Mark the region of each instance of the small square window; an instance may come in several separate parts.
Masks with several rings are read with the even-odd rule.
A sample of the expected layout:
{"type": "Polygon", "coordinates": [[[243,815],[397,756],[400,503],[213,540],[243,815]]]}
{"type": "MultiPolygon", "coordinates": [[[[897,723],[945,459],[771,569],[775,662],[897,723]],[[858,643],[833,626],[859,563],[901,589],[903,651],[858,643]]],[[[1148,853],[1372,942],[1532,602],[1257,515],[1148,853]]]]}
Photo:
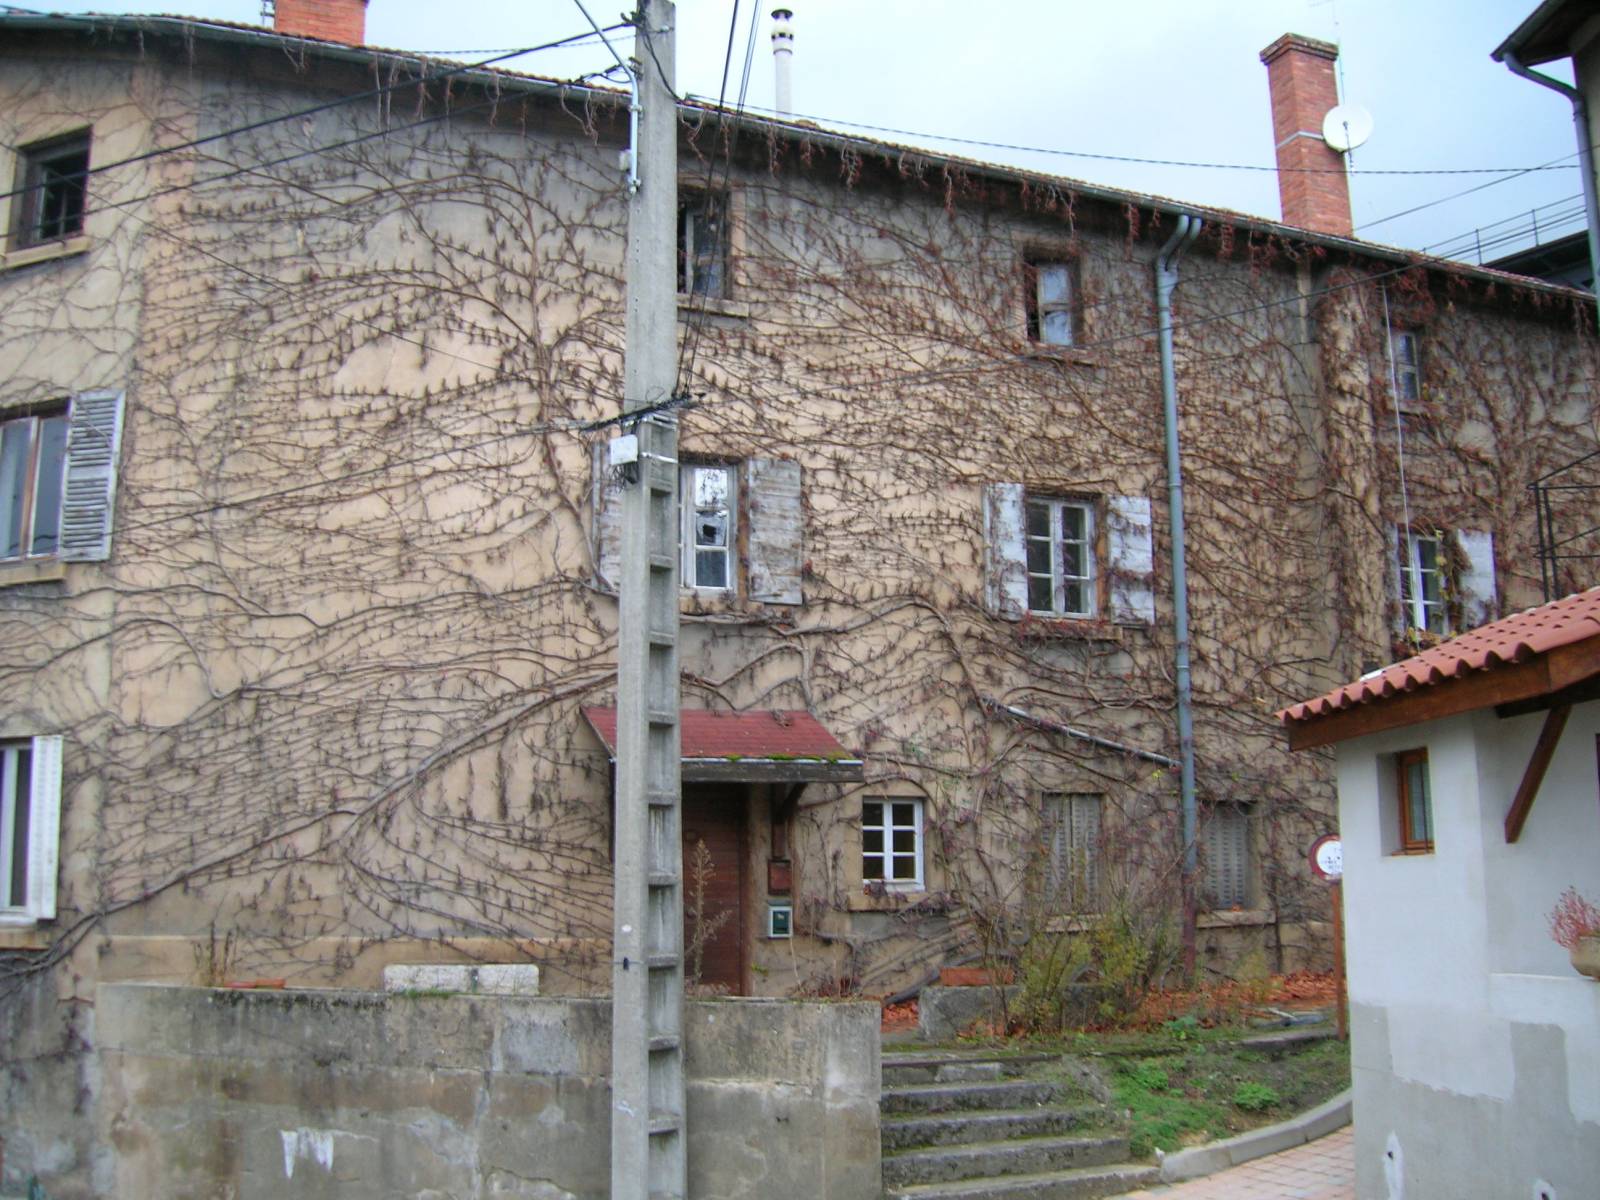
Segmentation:
{"type": "Polygon", "coordinates": [[[681,467],[681,582],[683,587],[692,589],[730,591],[734,590],[736,493],[737,473],[735,466],[723,464],[686,464],[681,467]]]}
{"type": "Polygon", "coordinates": [[[1069,261],[1046,261],[1029,259],[1024,265],[1024,303],[1029,341],[1049,346],[1072,346],[1077,341],[1077,285],[1076,264],[1069,261]]]}
{"type": "Polygon", "coordinates": [[[87,201],[90,139],[88,130],[22,147],[19,151],[13,226],[13,246],[20,248],[66,239],[82,233],[87,201]]]}
{"type": "Polygon", "coordinates": [[[1095,534],[1094,508],[1088,501],[1030,498],[1026,501],[1025,536],[1028,607],[1030,612],[1053,617],[1092,618],[1096,615],[1095,534]]]}
{"type": "Polygon", "coordinates": [[[725,300],[729,295],[728,278],[729,244],[726,203],[723,197],[702,192],[681,193],[678,209],[677,256],[678,262],[678,290],[681,295],[725,300]]]}
{"type": "Polygon", "coordinates": [[[1431,853],[1433,849],[1433,823],[1431,809],[1431,791],[1427,750],[1423,748],[1401,752],[1395,756],[1397,797],[1400,826],[1400,852],[1405,853],[1431,853]]]}
{"type": "Polygon", "coordinates": [[[922,802],[916,799],[881,798],[864,801],[862,811],[862,875],[864,883],[881,885],[894,890],[921,890],[923,882],[922,802]]]}

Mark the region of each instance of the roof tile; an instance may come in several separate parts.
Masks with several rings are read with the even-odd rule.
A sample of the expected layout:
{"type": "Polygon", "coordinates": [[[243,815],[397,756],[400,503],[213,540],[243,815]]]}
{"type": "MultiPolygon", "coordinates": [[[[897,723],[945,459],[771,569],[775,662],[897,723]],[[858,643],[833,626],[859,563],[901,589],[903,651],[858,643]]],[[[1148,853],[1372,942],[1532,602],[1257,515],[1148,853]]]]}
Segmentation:
{"type": "MultiPolygon", "coordinates": [[[[740,713],[686,708],[680,712],[681,757],[687,759],[817,759],[830,761],[849,760],[856,758],[805,710],[756,710],[740,713]]],[[[616,746],[617,709],[585,706],[582,713],[613,754],[616,746]]]]}
{"type": "Polygon", "coordinates": [[[1535,608],[1528,609],[1463,634],[1315,698],[1280,710],[1276,715],[1284,724],[1305,721],[1358,705],[1378,701],[1422,687],[1433,686],[1480,671],[1526,661],[1560,647],[1600,635],[1600,586],[1535,608]]]}

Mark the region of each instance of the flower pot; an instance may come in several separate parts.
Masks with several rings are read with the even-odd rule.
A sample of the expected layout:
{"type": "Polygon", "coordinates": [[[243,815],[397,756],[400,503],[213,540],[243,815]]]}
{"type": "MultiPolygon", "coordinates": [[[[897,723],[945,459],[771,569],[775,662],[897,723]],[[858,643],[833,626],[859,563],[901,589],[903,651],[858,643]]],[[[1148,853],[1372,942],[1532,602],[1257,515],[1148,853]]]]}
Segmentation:
{"type": "Polygon", "coordinates": [[[1577,971],[1593,979],[1600,980],[1600,934],[1591,934],[1580,938],[1570,952],[1571,963],[1577,971]]]}

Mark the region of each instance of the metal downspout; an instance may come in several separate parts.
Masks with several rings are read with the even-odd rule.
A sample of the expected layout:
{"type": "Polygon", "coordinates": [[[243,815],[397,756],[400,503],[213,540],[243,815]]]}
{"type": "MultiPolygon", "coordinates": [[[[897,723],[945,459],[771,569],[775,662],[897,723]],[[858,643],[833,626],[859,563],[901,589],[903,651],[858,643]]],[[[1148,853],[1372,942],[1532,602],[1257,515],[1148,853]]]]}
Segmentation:
{"type": "Polygon", "coordinates": [[[1157,255],[1155,263],[1156,295],[1171,529],[1173,592],[1175,619],[1175,662],[1183,834],[1184,969],[1192,977],[1195,961],[1195,878],[1197,867],[1197,817],[1183,498],[1173,346],[1171,297],[1178,280],[1177,262],[1201,231],[1201,220],[1187,214],[1179,214],[1174,232],[1157,255]]]}
{"type": "Polygon", "coordinates": [[[1589,113],[1583,94],[1579,90],[1551,77],[1534,71],[1524,65],[1514,53],[1507,51],[1500,58],[1514,74],[1564,95],[1571,102],[1579,149],[1579,162],[1582,178],[1593,288],[1600,295],[1600,200],[1597,195],[1589,113]]]}

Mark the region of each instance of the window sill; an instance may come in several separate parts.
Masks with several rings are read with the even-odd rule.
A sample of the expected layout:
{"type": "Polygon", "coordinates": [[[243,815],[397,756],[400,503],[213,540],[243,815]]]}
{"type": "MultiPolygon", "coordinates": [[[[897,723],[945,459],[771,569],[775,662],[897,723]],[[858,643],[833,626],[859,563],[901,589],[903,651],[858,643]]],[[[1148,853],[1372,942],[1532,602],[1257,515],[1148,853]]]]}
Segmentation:
{"type": "Polygon", "coordinates": [[[58,558],[39,558],[41,559],[0,562],[0,588],[29,583],[60,581],[65,578],[66,564],[58,558]]]}
{"type": "Polygon", "coordinates": [[[46,950],[53,944],[53,938],[49,930],[40,928],[32,918],[22,918],[0,917],[0,951],[15,951],[46,950]]]}
{"type": "Polygon", "coordinates": [[[85,254],[91,247],[91,240],[86,234],[66,239],[12,250],[0,257],[0,271],[16,269],[54,260],[85,254]]]}
{"type": "Polygon", "coordinates": [[[1390,852],[1386,857],[1395,858],[1405,858],[1426,857],[1434,854],[1434,849],[1432,845],[1426,846],[1403,847],[1390,852]]]}
{"type": "Polygon", "coordinates": [[[691,295],[680,293],[676,296],[680,319],[686,319],[696,313],[704,313],[714,316],[743,320],[749,320],[751,316],[751,307],[748,303],[722,298],[691,295]]]}
{"type": "Polygon", "coordinates": [[[877,885],[869,884],[849,897],[848,910],[854,912],[898,912],[926,898],[928,894],[924,885],[877,885]],[[866,887],[872,887],[873,891],[866,891],[866,887]]]}
{"type": "Polygon", "coordinates": [[[1069,365],[1100,367],[1106,365],[1103,356],[1095,352],[1072,346],[1059,346],[1042,343],[1030,342],[1025,345],[1022,351],[1024,357],[1040,361],[1053,362],[1069,365]]]}
{"type": "Polygon", "coordinates": [[[1251,927],[1272,924],[1276,919],[1275,911],[1268,909],[1233,909],[1220,911],[1202,912],[1197,915],[1196,922],[1197,928],[1205,929],[1210,928],[1251,927]]]}
{"type": "Polygon", "coordinates": [[[1070,641],[1092,641],[1122,644],[1122,628],[1108,621],[1095,619],[1050,617],[1029,613],[1022,618],[1015,631],[1018,641],[1044,643],[1070,641]]]}

